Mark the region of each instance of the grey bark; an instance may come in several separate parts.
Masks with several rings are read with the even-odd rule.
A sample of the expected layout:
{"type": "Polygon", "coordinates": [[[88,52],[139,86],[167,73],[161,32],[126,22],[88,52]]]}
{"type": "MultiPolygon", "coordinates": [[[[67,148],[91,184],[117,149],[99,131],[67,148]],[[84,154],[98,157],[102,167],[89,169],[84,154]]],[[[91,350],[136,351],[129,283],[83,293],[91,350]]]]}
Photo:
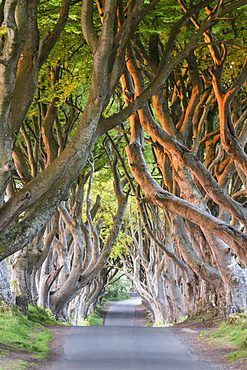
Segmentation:
{"type": "Polygon", "coordinates": [[[12,304],[12,299],[9,281],[9,276],[7,266],[7,262],[5,261],[1,261],[0,264],[0,302],[4,302],[7,304],[12,304]]]}

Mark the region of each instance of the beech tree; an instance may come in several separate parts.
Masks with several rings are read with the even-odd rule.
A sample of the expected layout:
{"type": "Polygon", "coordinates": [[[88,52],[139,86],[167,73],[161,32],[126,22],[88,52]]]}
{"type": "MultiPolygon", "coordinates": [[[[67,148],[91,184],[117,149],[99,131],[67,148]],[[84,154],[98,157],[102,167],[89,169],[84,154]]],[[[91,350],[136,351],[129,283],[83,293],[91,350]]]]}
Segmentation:
{"type": "MultiPolygon", "coordinates": [[[[244,203],[245,185],[245,94],[246,66],[241,49],[245,40],[243,33],[242,15],[246,10],[246,0],[186,2],[160,0],[140,1],[82,1],[81,20],[82,33],[79,46],[84,44],[91,56],[92,64],[89,91],[84,107],[76,107],[71,92],[66,98],[67,110],[62,107],[56,94],[42,113],[42,124],[34,113],[31,125],[27,115],[36,91],[41,68],[54,48],[67,22],[70,9],[76,8],[74,19],[78,17],[78,2],[62,1],[54,27],[39,34],[38,13],[47,9],[45,4],[13,0],[1,3],[1,23],[3,28],[0,71],[3,89],[0,98],[1,129],[0,162],[1,179],[0,238],[0,260],[4,259],[30,245],[37,245],[44,235],[55,240],[51,223],[56,221],[57,211],[69,230],[69,219],[64,202],[86,164],[96,142],[103,134],[116,127],[131,134],[127,152],[130,170],[142,189],[141,202],[149,202],[165,211],[175,249],[174,258],[179,256],[196,275],[212,285],[226,297],[229,312],[246,306],[245,276],[246,254],[246,208],[244,203]],[[157,165],[152,176],[145,162],[146,152],[143,139],[148,136],[157,165]],[[113,104],[115,95],[120,93],[122,98],[120,107],[113,104]],[[25,147],[18,144],[18,136],[25,137],[25,147]],[[64,116],[62,125],[58,111],[59,103],[64,116]],[[235,57],[242,61],[242,69],[236,64],[235,57]],[[167,24],[160,26],[165,13],[167,24]],[[227,66],[227,77],[223,73],[223,66],[227,66]]],[[[56,67],[49,68],[53,81],[59,71],[59,62],[56,67]]]]}
{"type": "MultiPolygon", "coordinates": [[[[195,15],[213,2],[208,1],[194,5],[175,24],[167,43],[159,69],[150,85],[136,100],[125,109],[112,117],[105,119],[101,116],[110,98],[116,87],[125,65],[124,59],[126,48],[135,29],[147,13],[155,6],[158,1],[152,1],[147,6],[138,1],[128,6],[126,12],[114,1],[106,2],[103,8],[99,8],[99,16],[101,23],[101,29],[96,31],[93,16],[96,10],[92,2],[83,1],[81,22],[83,35],[91,50],[93,57],[93,64],[91,88],[88,101],[75,134],[69,144],[62,152],[44,171],[29,182],[17,192],[2,206],[1,217],[2,240],[9,240],[8,245],[1,241],[1,254],[2,258],[6,257],[29,242],[46,223],[78,173],[85,164],[90,151],[97,137],[122,121],[138,108],[160,88],[175,66],[198,45],[204,32],[218,21],[218,17],[236,9],[246,3],[242,0],[217,7],[217,14],[207,18],[192,39],[171,63],[167,64],[174,47],[181,28],[195,15]],[[27,209],[29,210],[18,224],[14,223],[15,218],[27,209]],[[118,28],[114,27],[117,14],[119,18],[118,28]],[[15,241],[18,234],[18,247],[15,241]],[[117,6],[119,10],[116,14],[117,6]]],[[[13,52],[15,58],[11,67],[14,72],[18,66],[17,75],[12,72],[12,94],[17,86],[17,78],[21,62],[29,60],[21,56],[24,47],[29,41],[25,35],[25,27],[32,24],[37,33],[37,7],[30,12],[34,18],[33,23],[27,15],[28,7],[23,7],[23,16],[18,19],[18,2],[12,7],[4,6],[4,26],[9,33],[4,44],[4,51],[11,56],[13,52]],[[14,43],[18,49],[14,53],[8,42],[15,42],[10,38],[13,34],[6,21],[9,16],[14,22],[16,34],[19,38],[22,34],[21,42],[14,43]],[[17,23],[23,20],[26,14],[26,21],[24,25],[17,23]]],[[[36,40],[34,56],[42,57],[38,66],[44,61],[55,42],[59,34],[54,31],[45,37],[40,46],[36,40]],[[41,51],[45,50],[44,56],[41,51]],[[44,47],[50,45],[49,49],[44,47]],[[42,46],[42,50],[37,49],[42,46]]],[[[3,180],[2,199],[3,199],[10,172],[13,166],[4,167],[12,158],[13,138],[8,146],[6,142],[1,147],[4,152],[2,156],[3,180]]],[[[61,10],[61,15],[56,26],[61,31],[60,22],[64,25],[67,15],[69,2],[63,2],[61,10]]],[[[5,122],[2,121],[3,131],[9,130],[9,112],[12,101],[9,97],[5,122]]],[[[2,63],[3,74],[10,70],[2,63]]],[[[32,41],[37,39],[31,33],[27,32],[32,41]]],[[[27,109],[31,104],[20,104],[27,109]]],[[[19,126],[22,121],[18,115],[19,126]]],[[[28,82],[28,90],[31,90],[28,82]]],[[[22,90],[25,86],[23,81],[22,90]]],[[[14,132],[11,137],[15,137],[14,132]]]]}
{"type": "MultiPolygon", "coordinates": [[[[144,104],[137,114],[130,119],[131,131],[131,140],[126,149],[132,174],[138,182],[143,191],[141,201],[151,203],[169,212],[168,219],[173,231],[173,239],[187,266],[205,281],[214,286],[222,306],[228,312],[239,311],[246,306],[246,272],[237,261],[246,265],[246,236],[244,232],[246,224],[245,205],[233,196],[235,191],[232,185],[239,173],[239,158],[243,155],[241,162],[241,173],[244,173],[244,154],[241,139],[244,130],[245,104],[241,105],[241,97],[239,97],[238,114],[233,122],[233,111],[230,100],[237,95],[246,80],[246,65],[243,58],[243,65],[238,74],[228,78],[228,87],[224,89],[222,81],[223,65],[226,60],[226,44],[220,50],[214,40],[212,28],[203,33],[213,61],[208,65],[209,72],[205,71],[205,61],[202,70],[195,51],[191,51],[186,57],[186,62],[174,68],[173,73],[158,93],[153,96],[153,109],[159,122],[155,118],[148,104],[144,104]],[[151,175],[143,155],[144,145],[144,129],[149,133],[159,171],[162,175],[162,185],[151,175]],[[234,128],[241,122],[241,131],[238,139],[234,128]],[[211,145],[212,136],[215,140],[211,145]],[[216,97],[218,103],[212,100],[216,97]],[[215,130],[219,124],[220,130],[215,130]],[[217,165],[218,172],[214,172],[217,165]]],[[[131,88],[138,96],[144,87],[144,75],[151,77],[144,69],[139,67],[137,62],[143,57],[143,65],[147,64],[151,72],[158,67],[139,39],[136,48],[129,49],[127,67],[132,78],[125,78],[125,82],[132,80],[131,88]]],[[[214,9],[207,7],[208,16],[219,11],[220,7],[214,9]]],[[[197,18],[192,17],[191,21],[198,29],[201,27],[197,18]]],[[[159,56],[158,43],[156,43],[156,60],[159,56]]],[[[186,13],[188,10],[182,1],[181,6],[186,13]]],[[[244,190],[244,184],[237,183],[244,190]]]]}

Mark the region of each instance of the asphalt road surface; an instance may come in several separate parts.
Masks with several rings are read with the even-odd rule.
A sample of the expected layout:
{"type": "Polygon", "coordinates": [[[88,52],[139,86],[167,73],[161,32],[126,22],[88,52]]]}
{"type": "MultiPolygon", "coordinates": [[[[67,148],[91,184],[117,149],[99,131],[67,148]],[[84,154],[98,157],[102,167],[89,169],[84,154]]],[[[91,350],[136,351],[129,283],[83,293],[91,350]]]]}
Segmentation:
{"type": "Polygon", "coordinates": [[[106,320],[106,326],[92,327],[71,327],[64,344],[64,354],[60,361],[49,368],[53,370],[131,370],[196,370],[205,370],[216,369],[198,361],[187,346],[183,342],[178,335],[168,328],[153,328],[135,327],[133,318],[135,310],[134,305],[141,303],[138,299],[113,303],[106,320]]]}
{"type": "Polygon", "coordinates": [[[139,298],[135,299],[126,300],[115,302],[109,307],[107,316],[106,317],[105,322],[105,326],[135,326],[135,307],[136,305],[140,305],[143,301],[139,298]]]}

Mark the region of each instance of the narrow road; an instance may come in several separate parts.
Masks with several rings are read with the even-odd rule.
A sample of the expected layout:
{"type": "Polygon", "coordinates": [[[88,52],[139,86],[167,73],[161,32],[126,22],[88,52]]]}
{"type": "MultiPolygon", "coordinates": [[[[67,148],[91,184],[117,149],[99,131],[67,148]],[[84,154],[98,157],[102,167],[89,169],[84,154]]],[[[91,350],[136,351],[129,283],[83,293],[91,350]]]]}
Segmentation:
{"type": "Polygon", "coordinates": [[[139,305],[143,302],[140,298],[136,298],[138,299],[125,300],[112,303],[108,310],[108,312],[105,321],[105,326],[135,326],[135,305],[139,305]]]}
{"type": "Polygon", "coordinates": [[[135,305],[141,302],[135,299],[120,303],[118,302],[112,304],[106,320],[106,326],[102,327],[73,327],[69,328],[67,337],[64,344],[64,354],[60,361],[49,368],[51,370],[135,370],[205,370],[216,369],[198,361],[187,346],[182,341],[178,335],[168,328],[155,328],[135,327],[133,318],[135,310],[135,305]]]}

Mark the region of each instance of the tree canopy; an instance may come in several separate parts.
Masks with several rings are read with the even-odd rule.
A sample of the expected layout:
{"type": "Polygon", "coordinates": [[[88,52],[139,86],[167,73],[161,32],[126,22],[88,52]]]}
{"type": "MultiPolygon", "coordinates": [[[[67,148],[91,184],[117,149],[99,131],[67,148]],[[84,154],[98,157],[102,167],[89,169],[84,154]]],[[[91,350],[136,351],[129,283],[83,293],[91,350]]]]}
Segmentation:
{"type": "Polygon", "coordinates": [[[152,308],[156,320],[175,319],[183,314],[194,314],[199,308],[199,302],[225,308],[226,312],[239,311],[246,306],[247,223],[246,190],[247,159],[246,152],[246,22],[247,0],[196,1],[134,0],[36,1],[3,0],[1,4],[0,114],[0,260],[11,257],[13,278],[19,281],[19,290],[34,301],[38,295],[43,306],[49,305],[58,315],[74,298],[85,302],[87,296],[99,297],[113,269],[121,269],[133,282],[138,292],[152,308]],[[97,193],[103,193],[99,186],[96,195],[92,197],[92,189],[97,179],[110,193],[105,207],[97,193]],[[134,199],[137,205],[125,215],[128,198],[134,199]],[[111,254],[121,229],[119,247],[111,254]],[[38,276],[40,283],[31,287],[31,280],[38,276]],[[110,188],[109,179],[115,183],[110,188]],[[182,300],[185,307],[180,310],[182,300]]]}

